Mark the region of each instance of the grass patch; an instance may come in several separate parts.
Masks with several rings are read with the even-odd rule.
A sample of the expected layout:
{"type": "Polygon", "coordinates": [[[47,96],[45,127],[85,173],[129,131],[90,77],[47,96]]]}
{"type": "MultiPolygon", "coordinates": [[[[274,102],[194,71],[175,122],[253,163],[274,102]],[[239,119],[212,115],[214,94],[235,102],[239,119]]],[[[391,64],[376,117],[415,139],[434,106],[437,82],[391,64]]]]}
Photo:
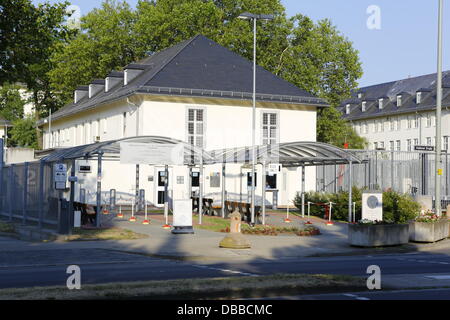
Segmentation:
{"type": "Polygon", "coordinates": [[[137,233],[133,231],[126,229],[115,227],[104,229],[86,229],[76,228],[72,231],[72,235],[65,237],[64,241],[81,241],[104,240],[132,240],[139,239],[148,238],[148,235],[137,233]]]}
{"type": "Polygon", "coordinates": [[[230,220],[228,219],[224,219],[220,217],[204,216],[202,216],[202,223],[200,226],[198,223],[198,215],[194,215],[193,218],[193,223],[195,227],[195,228],[207,230],[217,232],[223,232],[220,230],[223,230],[230,226],[230,220]]]}
{"type": "Polygon", "coordinates": [[[14,224],[2,221],[0,221],[0,232],[7,233],[14,233],[16,232],[14,224]]]}
{"type": "MultiPolygon", "coordinates": [[[[268,235],[275,236],[281,234],[289,235],[308,236],[316,235],[320,234],[320,230],[316,227],[312,226],[296,227],[282,227],[266,225],[266,226],[259,225],[252,227],[245,223],[241,223],[241,231],[243,234],[258,235],[268,235]]],[[[198,224],[198,216],[194,216],[193,221],[196,228],[217,232],[228,233],[230,225],[230,220],[219,217],[203,216],[201,225],[198,224]]]]}
{"type": "Polygon", "coordinates": [[[284,274],[275,274],[275,275],[256,277],[238,277],[203,279],[180,279],[174,280],[103,284],[99,285],[82,285],[80,290],[69,290],[64,287],[43,287],[12,289],[0,289],[0,300],[26,299],[39,300],[59,299],[63,300],[72,299],[188,299],[220,299],[262,297],[291,294],[292,295],[300,294],[367,290],[364,279],[350,276],[328,275],[284,274]]]}

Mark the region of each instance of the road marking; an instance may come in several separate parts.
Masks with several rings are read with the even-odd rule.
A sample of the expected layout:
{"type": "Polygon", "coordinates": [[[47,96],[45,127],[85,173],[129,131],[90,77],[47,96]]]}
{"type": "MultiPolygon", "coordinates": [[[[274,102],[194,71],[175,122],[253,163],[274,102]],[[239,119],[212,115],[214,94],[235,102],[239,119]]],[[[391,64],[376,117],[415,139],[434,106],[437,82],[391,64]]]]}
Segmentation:
{"type": "Polygon", "coordinates": [[[425,276],[426,278],[430,278],[438,280],[450,280],[450,275],[438,275],[436,276],[425,276]]]}
{"type": "Polygon", "coordinates": [[[357,300],[362,300],[366,301],[371,299],[365,297],[361,297],[357,295],[353,294],[342,294],[345,296],[353,298],[357,300]]]}
{"type": "Polygon", "coordinates": [[[206,269],[223,272],[237,274],[248,276],[251,276],[256,277],[260,275],[244,272],[243,272],[235,270],[225,269],[212,267],[200,265],[190,265],[197,268],[199,268],[206,269]]]}

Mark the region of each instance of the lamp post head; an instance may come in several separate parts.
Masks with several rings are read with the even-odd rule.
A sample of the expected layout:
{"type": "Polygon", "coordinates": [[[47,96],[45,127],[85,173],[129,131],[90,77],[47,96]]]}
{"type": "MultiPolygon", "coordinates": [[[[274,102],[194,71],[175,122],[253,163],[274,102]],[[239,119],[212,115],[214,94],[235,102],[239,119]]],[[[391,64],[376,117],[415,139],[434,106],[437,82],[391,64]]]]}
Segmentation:
{"type": "Polygon", "coordinates": [[[274,19],[274,17],[273,15],[259,14],[253,14],[248,12],[244,12],[237,17],[240,19],[249,20],[253,19],[269,21],[274,19]]]}

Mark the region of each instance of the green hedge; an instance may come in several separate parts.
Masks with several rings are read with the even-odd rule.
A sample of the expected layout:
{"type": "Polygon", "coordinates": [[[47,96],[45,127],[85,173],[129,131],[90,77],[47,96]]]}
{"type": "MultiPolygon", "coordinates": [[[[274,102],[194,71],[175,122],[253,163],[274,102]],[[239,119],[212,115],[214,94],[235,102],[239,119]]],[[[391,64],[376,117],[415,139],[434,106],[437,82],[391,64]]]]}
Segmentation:
{"type": "MultiPolygon", "coordinates": [[[[391,190],[383,192],[383,220],[387,222],[400,223],[405,223],[415,218],[420,212],[420,205],[414,201],[412,197],[406,194],[401,194],[391,190]]],[[[329,203],[330,201],[334,203],[332,210],[332,220],[348,221],[348,200],[349,196],[347,191],[342,191],[336,194],[332,193],[308,192],[305,195],[305,214],[307,214],[307,202],[309,201],[315,203],[329,203]]],[[[365,190],[354,187],[352,189],[352,202],[356,202],[356,221],[361,220],[362,202],[362,191],[365,190]]],[[[324,207],[316,205],[311,205],[311,215],[312,215],[324,218],[325,211],[324,207]]],[[[294,198],[294,203],[297,208],[301,209],[301,195],[299,194],[294,198]]]]}

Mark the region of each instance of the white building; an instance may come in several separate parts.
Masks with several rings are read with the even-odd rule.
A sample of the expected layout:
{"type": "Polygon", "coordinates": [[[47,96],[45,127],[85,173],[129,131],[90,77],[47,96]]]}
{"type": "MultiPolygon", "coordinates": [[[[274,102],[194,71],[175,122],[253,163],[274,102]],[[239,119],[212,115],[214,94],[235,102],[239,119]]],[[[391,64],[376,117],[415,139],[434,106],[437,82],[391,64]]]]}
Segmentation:
{"type": "MultiPolygon", "coordinates": [[[[94,80],[89,85],[78,87],[74,94],[74,103],[64,107],[39,123],[44,133],[44,149],[56,149],[136,136],[163,136],[184,141],[208,150],[252,145],[252,63],[203,36],[197,36],[135,63],[125,66],[123,71],[113,71],[103,79],[94,80]]],[[[316,113],[318,108],[327,106],[325,102],[263,69],[257,67],[257,107],[256,144],[267,144],[298,141],[316,141],[316,113]]],[[[135,165],[125,165],[118,162],[105,162],[102,178],[102,190],[113,188],[122,193],[135,194],[135,165]]],[[[139,175],[139,188],[145,190],[147,200],[157,205],[163,205],[163,187],[160,180],[165,167],[141,165],[139,175]]],[[[279,191],[278,205],[287,205],[301,189],[300,170],[284,168],[282,173],[270,179],[271,188],[279,191]]],[[[189,169],[185,167],[171,167],[169,174],[169,189],[175,199],[188,196],[189,169]]],[[[247,194],[247,179],[239,179],[240,165],[232,164],[227,167],[226,187],[229,195],[236,194],[243,188],[247,194]]],[[[205,167],[205,194],[220,194],[222,181],[215,179],[221,171],[221,165],[205,167]]],[[[78,187],[95,194],[96,161],[78,161],[78,166],[88,163],[91,167],[91,173],[76,172],[80,179],[78,187]]],[[[306,168],[306,185],[308,190],[315,188],[315,168],[306,168]]],[[[258,165],[257,180],[257,199],[261,197],[261,169],[258,165]]],[[[194,190],[198,183],[193,179],[194,190]]]]}
{"type": "MultiPolygon", "coordinates": [[[[369,149],[382,149],[400,151],[412,151],[416,145],[422,145],[435,146],[436,116],[436,74],[422,76],[361,88],[353,93],[352,98],[343,102],[340,107],[344,118],[350,121],[353,127],[359,135],[367,139],[369,143],[369,149]]],[[[450,104],[450,71],[443,73],[442,141],[444,150],[448,150],[450,131],[450,112],[448,108],[450,104]]]]}

